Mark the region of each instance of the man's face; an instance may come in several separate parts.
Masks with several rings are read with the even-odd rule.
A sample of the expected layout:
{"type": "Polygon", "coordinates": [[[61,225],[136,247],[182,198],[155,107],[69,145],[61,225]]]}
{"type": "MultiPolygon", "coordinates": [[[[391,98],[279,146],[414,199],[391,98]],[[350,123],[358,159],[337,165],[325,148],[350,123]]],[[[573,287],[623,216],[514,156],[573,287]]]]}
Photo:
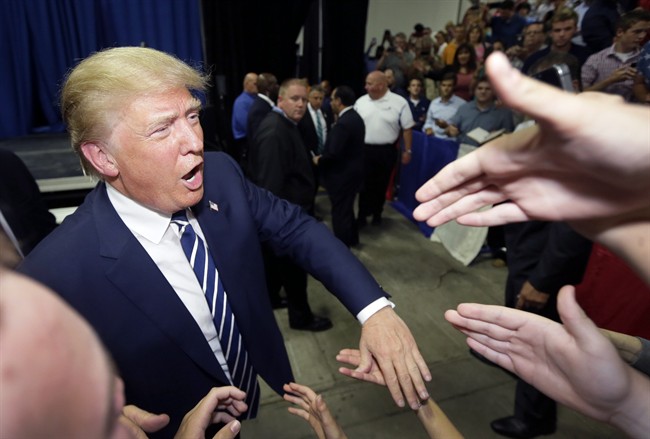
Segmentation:
{"type": "Polygon", "coordinates": [[[384,72],[385,77],[389,88],[393,86],[395,83],[395,78],[394,73],[392,69],[386,69],[384,72]]]}
{"type": "Polygon", "coordinates": [[[530,24],[524,32],[524,38],[523,43],[524,47],[532,47],[541,46],[544,40],[544,33],[542,24],[530,24]]]}
{"type": "Polygon", "coordinates": [[[185,89],[181,88],[168,92],[136,98],[117,115],[113,130],[108,142],[107,150],[111,157],[117,173],[113,178],[106,178],[116,189],[130,198],[152,209],[165,214],[169,214],[197,204],[203,196],[203,133],[199,120],[200,102],[185,89]]]}
{"type": "Polygon", "coordinates": [[[387,82],[385,77],[383,73],[379,72],[371,72],[367,77],[365,83],[365,89],[372,100],[378,99],[384,96],[387,90],[387,82]]]}
{"type": "Polygon", "coordinates": [[[503,19],[507,20],[513,16],[514,14],[514,10],[512,9],[506,9],[502,8],[498,11],[500,11],[500,15],[503,19]]]}
{"type": "Polygon", "coordinates": [[[635,24],[625,31],[619,30],[617,32],[617,41],[623,52],[629,52],[639,47],[645,38],[647,32],[650,25],[650,22],[644,21],[635,24]]]}
{"type": "Polygon", "coordinates": [[[395,37],[394,42],[396,47],[403,51],[406,51],[406,41],[403,37],[399,36],[397,37],[395,37]]]}
{"type": "Polygon", "coordinates": [[[454,31],[454,38],[457,42],[461,43],[465,42],[466,38],[466,32],[464,27],[462,26],[457,26],[454,31]]]}
{"type": "Polygon", "coordinates": [[[554,49],[565,49],[569,47],[572,39],[576,31],[576,24],[573,19],[557,22],[552,24],[551,35],[552,45],[554,49]]]}
{"type": "Polygon", "coordinates": [[[117,421],[124,404],[123,387],[116,377],[107,353],[88,324],[52,292],[28,278],[2,269],[0,276],[0,307],[2,311],[2,328],[0,332],[1,377],[0,416],[3,421],[0,429],[3,437],[44,437],[80,439],[110,439],[132,437],[117,421]]]}
{"type": "Polygon", "coordinates": [[[440,95],[443,99],[447,100],[448,99],[452,96],[454,88],[454,82],[455,81],[447,79],[449,80],[445,80],[441,81],[440,86],[440,95]]]}
{"type": "Polygon", "coordinates": [[[309,94],[308,100],[312,108],[315,110],[321,109],[324,97],[323,93],[319,91],[312,90],[309,94]]]}
{"type": "Polygon", "coordinates": [[[285,93],[278,98],[278,106],[285,113],[288,118],[297,123],[301,120],[305,113],[307,106],[307,91],[305,86],[294,84],[288,87],[285,93]]]}
{"type": "Polygon", "coordinates": [[[480,81],[477,85],[475,89],[475,93],[474,93],[477,104],[485,106],[486,105],[490,105],[494,100],[494,95],[490,86],[489,82],[485,81],[480,81]]]}
{"type": "Polygon", "coordinates": [[[422,89],[422,85],[420,81],[416,79],[412,79],[409,84],[408,90],[411,97],[416,98],[420,96],[422,89]]]}
{"type": "Polygon", "coordinates": [[[341,109],[341,103],[340,99],[336,97],[336,90],[337,92],[336,88],[332,93],[330,97],[330,102],[331,108],[333,113],[337,115],[340,113],[341,109]]]}

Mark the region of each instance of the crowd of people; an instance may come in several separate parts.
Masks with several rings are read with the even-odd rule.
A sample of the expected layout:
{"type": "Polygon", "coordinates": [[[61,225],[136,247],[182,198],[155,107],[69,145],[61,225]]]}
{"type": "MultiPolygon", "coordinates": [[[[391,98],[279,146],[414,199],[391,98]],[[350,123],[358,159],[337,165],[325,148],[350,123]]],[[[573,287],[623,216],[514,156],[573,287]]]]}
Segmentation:
{"type": "Polygon", "coordinates": [[[259,406],[258,375],[294,406],[288,411],[308,421],[320,439],[346,438],[321,396],[296,382],[272,308],[287,307],[292,330],[325,331],[334,323],[311,312],[307,292],[308,272],[334,294],[362,326],[358,349],[343,349],[337,357],[346,376],[385,386],[398,406],[412,408],[431,438],[461,435],[429,395],[426,385],[432,376],[409,329],[396,312],[389,296],[349,249],[358,245],[360,228],[381,225],[386,193],[398,161],[407,173],[414,131],[476,147],[474,151],[449,165],[419,189],[414,217],[434,227],[453,219],[470,226],[506,226],[506,244],[511,255],[505,307],[463,303],[444,317],[466,335],[474,356],[518,375],[515,414],[492,422],[493,431],[509,437],[529,438],[556,431],[555,401],[612,424],[633,437],[644,437],[649,429],[650,343],[620,334],[600,332],[577,305],[572,286],[579,282],[592,241],[613,249],[650,285],[648,258],[650,167],[649,109],[650,72],[649,13],[627,2],[542,0],[532,4],[507,0],[494,5],[475,3],[458,23],[436,33],[418,23],[411,35],[385,33],[367,59],[366,94],[357,97],[349,85],[309,84],[302,78],[279,80],[271,73],[247,73],[233,109],[233,149],[230,153],[204,152],[199,113],[208,82],[207,76],[166,53],[143,47],[106,49],[83,60],[66,76],[60,97],[63,117],[84,170],[100,181],[76,212],[56,227],[24,166],[10,165],[16,179],[28,181],[18,203],[12,191],[0,191],[0,311],[3,317],[0,327],[0,436],[94,438],[233,438],[242,428],[240,420],[255,417],[259,406]],[[567,64],[574,80],[571,94],[528,78],[556,64],[567,64]],[[332,233],[322,222],[314,205],[319,185],[325,188],[331,201],[332,233]],[[480,146],[475,130],[513,132],[480,146]],[[609,19],[609,34],[598,32],[594,17],[609,19]],[[21,222],[20,218],[42,218],[43,229],[21,222]],[[581,89],[618,95],[578,94],[581,89]]]}

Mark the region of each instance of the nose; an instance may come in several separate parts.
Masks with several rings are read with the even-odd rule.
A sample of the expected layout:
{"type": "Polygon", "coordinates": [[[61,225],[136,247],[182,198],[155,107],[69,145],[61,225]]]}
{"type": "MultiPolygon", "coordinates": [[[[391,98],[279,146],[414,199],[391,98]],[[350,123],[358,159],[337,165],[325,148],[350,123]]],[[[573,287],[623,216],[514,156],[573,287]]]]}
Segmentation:
{"type": "Polygon", "coordinates": [[[203,131],[199,121],[193,124],[188,121],[184,121],[180,132],[178,141],[179,141],[182,153],[185,154],[192,152],[193,153],[197,153],[202,151],[204,146],[203,139],[203,131]]]}

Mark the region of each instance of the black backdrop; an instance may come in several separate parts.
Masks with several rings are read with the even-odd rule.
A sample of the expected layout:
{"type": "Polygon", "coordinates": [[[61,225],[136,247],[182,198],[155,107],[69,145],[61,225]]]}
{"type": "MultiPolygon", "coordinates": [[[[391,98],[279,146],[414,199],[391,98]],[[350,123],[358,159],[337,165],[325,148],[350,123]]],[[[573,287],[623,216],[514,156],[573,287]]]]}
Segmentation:
{"type": "Polygon", "coordinates": [[[269,72],[275,74],[279,81],[294,76],[307,77],[312,84],[322,79],[329,79],[332,85],[349,85],[359,93],[363,92],[364,74],[364,47],[368,0],[322,0],[323,26],[322,78],[318,78],[318,0],[277,0],[271,1],[249,0],[225,1],[202,0],[203,25],[205,41],[205,63],[212,67],[214,80],[205,122],[214,121],[215,127],[206,126],[206,142],[217,142],[217,148],[224,148],[231,140],[230,122],[232,103],[242,89],[242,79],[247,72],[269,72]],[[303,56],[298,60],[295,42],[303,25],[305,26],[303,56]]]}

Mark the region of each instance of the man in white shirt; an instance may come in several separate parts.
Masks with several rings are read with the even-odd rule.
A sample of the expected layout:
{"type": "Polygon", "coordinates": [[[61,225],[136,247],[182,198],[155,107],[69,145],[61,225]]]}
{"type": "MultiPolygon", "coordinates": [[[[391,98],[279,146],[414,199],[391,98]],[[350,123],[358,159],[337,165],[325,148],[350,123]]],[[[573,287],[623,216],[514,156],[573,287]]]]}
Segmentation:
{"type": "Polygon", "coordinates": [[[402,154],[402,164],[406,165],[410,162],[412,143],[412,128],[415,124],[409,105],[406,99],[388,90],[388,82],[383,72],[375,71],[367,75],[365,86],[367,93],[356,101],[354,108],[364,121],[365,127],[364,166],[364,184],[359,196],[359,203],[358,222],[361,227],[365,225],[367,217],[372,215],[372,222],[376,225],[381,224],[381,216],[385,199],[385,195],[393,168],[396,164],[398,147],[397,143],[402,135],[404,147],[402,154]]]}

